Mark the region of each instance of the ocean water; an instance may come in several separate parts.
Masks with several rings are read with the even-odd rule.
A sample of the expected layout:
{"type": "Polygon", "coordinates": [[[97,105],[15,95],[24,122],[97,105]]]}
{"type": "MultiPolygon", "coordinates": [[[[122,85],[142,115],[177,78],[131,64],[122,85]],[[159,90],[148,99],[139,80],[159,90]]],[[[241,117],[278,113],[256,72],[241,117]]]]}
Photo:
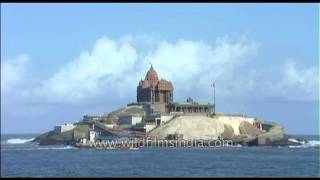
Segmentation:
{"type": "Polygon", "coordinates": [[[239,147],[209,148],[142,148],[135,150],[78,149],[70,146],[41,146],[28,142],[37,135],[1,135],[1,177],[319,177],[319,151],[320,143],[318,136],[297,136],[293,138],[303,138],[309,140],[306,144],[296,147],[239,147]]]}

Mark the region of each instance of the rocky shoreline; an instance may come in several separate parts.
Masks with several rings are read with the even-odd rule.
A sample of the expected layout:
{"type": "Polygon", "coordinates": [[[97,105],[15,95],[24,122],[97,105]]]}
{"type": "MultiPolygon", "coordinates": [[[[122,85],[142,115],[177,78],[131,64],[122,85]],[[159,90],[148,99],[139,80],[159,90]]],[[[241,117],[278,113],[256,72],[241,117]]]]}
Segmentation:
{"type": "MultiPolygon", "coordinates": [[[[84,139],[89,140],[90,139],[90,133],[93,132],[102,136],[129,136],[135,138],[154,138],[166,140],[169,137],[175,134],[182,135],[181,139],[193,139],[198,140],[203,139],[208,140],[219,139],[230,140],[237,144],[245,146],[289,146],[302,145],[300,141],[295,142],[289,140],[290,136],[286,135],[282,126],[273,122],[263,121],[256,118],[250,117],[243,115],[233,115],[221,113],[219,114],[191,114],[183,113],[178,115],[166,114],[160,116],[162,122],[158,125],[153,124],[153,128],[145,129],[141,130],[141,123],[129,128],[119,126],[119,117],[124,113],[130,116],[137,115],[141,117],[145,117],[146,112],[143,108],[134,106],[128,106],[116,110],[104,116],[95,119],[85,116],[78,122],[70,124],[66,123],[65,125],[68,129],[61,130],[61,126],[52,130],[42,134],[34,139],[35,142],[41,145],[56,145],[60,144],[69,145],[74,145],[84,139]],[[136,127],[140,128],[138,131],[136,127]]],[[[144,122],[145,127],[150,126],[148,122],[144,122]]]]}
{"type": "Polygon", "coordinates": [[[195,101],[190,97],[184,102],[173,102],[173,86],[172,82],[159,78],[152,65],[146,75],[144,80],[140,79],[137,89],[137,101],[126,105],[126,106],[102,115],[96,116],[85,115],[79,122],[71,124],[67,123],[63,125],[54,127],[54,130],[47,132],[35,138],[34,142],[38,142],[41,145],[50,145],[61,144],[74,145],[80,142],[87,142],[94,143],[98,137],[118,136],[140,138],[156,138],[162,140],[169,140],[173,139],[186,140],[190,139],[197,140],[214,140],[219,139],[230,140],[237,144],[249,146],[278,146],[301,145],[297,142],[289,141],[288,136],[284,132],[284,128],[280,125],[272,122],[262,121],[255,117],[251,117],[241,114],[227,114],[223,112],[216,112],[214,100],[213,104],[195,101]]]}
{"type": "MultiPolygon", "coordinates": [[[[223,140],[231,140],[234,144],[238,144],[244,146],[297,146],[302,145],[301,141],[290,141],[291,136],[284,134],[278,127],[273,130],[274,131],[269,131],[260,135],[258,135],[254,137],[249,137],[239,136],[230,138],[222,139],[223,140]]],[[[51,131],[41,134],[32,141],[37,143],[40,145],[69,145],[76,146],[76,145],[79,141],[80,140],[74,138],[74,134],[76,130],[77,129],[69,131],[59,134],[57,134],[53,131],[51,131]]],[[[143,137],[146,138],[150,136],[148,136],[143,137]]]]}

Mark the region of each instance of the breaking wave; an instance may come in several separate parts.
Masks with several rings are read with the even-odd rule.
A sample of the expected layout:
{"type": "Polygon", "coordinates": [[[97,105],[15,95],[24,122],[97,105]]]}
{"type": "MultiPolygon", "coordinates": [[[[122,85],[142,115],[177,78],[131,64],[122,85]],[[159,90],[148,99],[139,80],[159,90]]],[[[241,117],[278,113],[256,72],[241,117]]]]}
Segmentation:
{"type": "Polygon", "coordinates": [[[37,147],[21,148],[9,149],[4,149],[6,150],[11,151],[15,150],[13,151],[21,151],[36,150],[66,150],[73,149],[77,149],[76,147],[70,146],[65,146],[61,147],[37,147]]]}
{"type": "Polygon", "coordinates": [[[13,139],[8,139],[7,142],[9,144],[22,144],[33,141],[35,139],[33,138],[27,139],[15,138],[11,138],[13,139]]]}
{"type": "Polygon", "coordinates": [[[74,149],[78,149],[76,147],[70,146],[64,146],[62,147],[38,147],[34,149],[39,150],[61,150],[74,149]]]}
{"type": "Polygon", "coordinates": [[[301,141],[295,139],[290,138],[292,139],[287,139],[292,142],[301,143],[301,145],[291,146],[287,146],[290,148],[305,148],[316,147],[320,146],[320,141],[318,140],[301,141]]]}
{"type": "Polygon", "coordinates": [[[291,142],[298,143],[305,144],[305,141],[300,141],[296,139],[292,138],[290,138],[287,140],[291,142]]]}

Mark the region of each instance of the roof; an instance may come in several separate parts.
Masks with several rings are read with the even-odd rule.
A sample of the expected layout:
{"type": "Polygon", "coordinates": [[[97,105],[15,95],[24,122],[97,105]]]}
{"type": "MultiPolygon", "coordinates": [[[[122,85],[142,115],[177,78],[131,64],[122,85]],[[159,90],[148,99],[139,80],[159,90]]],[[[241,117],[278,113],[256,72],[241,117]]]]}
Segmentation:
{"type": "Polygon", "coordinates": [[[173,85],[171,81],[168,81],[164,79],[159,80],[157,72],[154,69],[152,65],[151,66],[146,75],[145,79],[140,81],[138,86],[142,87],[143,88],[149,88],[161,90],[166,90],[170,91],[173,90],[173,85]]]}
{"type": "Polygon", "coordinates": [[[152,64],[146,75],[145,80],[151,80],[152,81],[153,80],[158,81],[158,76],[156,71],[154,70],[152,64]]]}

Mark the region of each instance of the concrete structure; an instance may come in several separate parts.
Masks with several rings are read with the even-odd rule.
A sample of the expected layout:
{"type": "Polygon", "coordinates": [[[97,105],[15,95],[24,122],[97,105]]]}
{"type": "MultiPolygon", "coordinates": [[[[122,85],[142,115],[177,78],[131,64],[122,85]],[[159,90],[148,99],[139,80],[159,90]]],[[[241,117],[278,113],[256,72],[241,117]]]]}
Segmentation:
{"type": "Polygon", "coordinates": [[[152,130],[157,127],[155,123],[154,122],[150,122],[149,124],[149,122],[145,124],[144,127],[145,132],[148,132],[152,130]]]}
{"type": "Polygon", "coordinates": [[[142,117],[141,116],[129,115],[121,115],[119,116],[118,125],[122,126],[120,125],[131,125],[129,126],[136,125],[137,123],[141,123],[142,119],[142,117]]]}
{"type": "Polygon", "coordinates": [[[68,131],[73,130],[76,126],[76,125],[68,123],[66,123],[64,124],[59,126],[55,126],[54,128],[54,132],[57,134],[58,134],[68,131]]]}
{"type": "Polygon", "coordinates": [[[188,98],[186,102],[182,103],[171,103],[167,105],[167,111],[170,112],[176,112],[193,113],[211,113],[212,111],[213,105],[209,103],[202,103],[194,102],[193,99],[189,98],[188,98]]]}
{"type": "Polygon", "coordinates": [[[169,121],[173,118],[173,115],[161,115],[161,123],[165,123],[169,121]]]}
{"type": "Polygon", "coordinates": [[[107,119],[107,116],[96,116],[88,115],[84,115],[83,117],[83,121],[102,121],[107,119]]]}
{"type": "MultiPolygon", "coordinates": [[[[136,124],[133,129],[145,132],[148,132],[164,123],[162,120],[162,118],[161,114],[157,113],[153,113],[143,117],[142,121],[141,122],[136,124]]],[[[169,118],[167,117],[164,119],[166,120],[169,118]]]]}

